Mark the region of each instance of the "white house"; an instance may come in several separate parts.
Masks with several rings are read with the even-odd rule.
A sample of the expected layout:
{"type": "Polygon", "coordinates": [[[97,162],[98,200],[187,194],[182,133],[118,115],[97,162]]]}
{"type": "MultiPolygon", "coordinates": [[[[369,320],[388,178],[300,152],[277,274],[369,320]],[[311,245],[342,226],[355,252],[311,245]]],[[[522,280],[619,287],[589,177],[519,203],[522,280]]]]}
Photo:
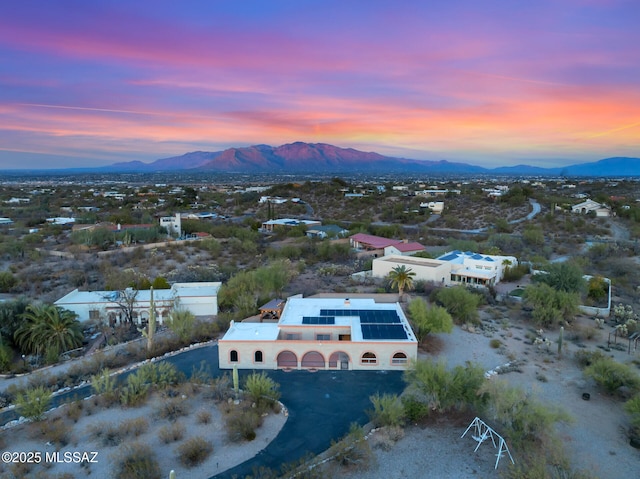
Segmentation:
{"type": "Polygon", "coordinates": [[[507,266],[514,266],[518,264],[517,259],[512,256],[482,255],[477,253],[469,252],[454,251],[445,254],[436,259],[391,255],[374,259],[372,263],[372,276],[376,278],[384,278],[396,267],[403,266],[415,273],[414,280],[421,280],[447,286],[454,284],[466,284],[476,286],[488,286],[498,284],[504,276],[504,271],[507,266]]]}
{"type": "MultiPolygon", "coordinates": [[[[125,321],[123,308],[127,308],[130,303],[133,317],[138,324],[149,319],[150,299],[150,290],[134,290],[130,288],[123,291],[80,291],[76,289],[55,302],[55,305],[74,312],[77,316],[79,321],[96,320],[109,321],[110,325],[125,321]]],[[[218,314],[217,295],[221,282],[194,282],[192,283],[176,283],[169,289],[160,289],[154,290],[154,300],[157,323],[162,324],[173,308],[177,305],[192,312],[196,316],[209,316],[218,314]]]]}
{"type": "Polygon", "coordinates": [[[416,253],[425,251],[425,246],[417,242],[406,242],[402,242],[387,246],[384,248],[384,252],[385,256],[390,255],[397,255],[410,256],[416,254],[416,253]]]}
{"type": "Polygon", "coordinates": [[[504,276],[504,271],[507,266],[516,266],[518,263],[517,258],[513,256],[489,255],[480,254],[468,251],[463,252],[457,250],[444,254],[436,259],[449,262],[451,265],[451,282],[474,285],[488,286],[498,284],[504,276]]]}
{"type": "Polygon", "coordinates": [[[181,226],[181,213],[177,213],[173,216],[169,216],[161,217],[159,221],[160,221],[160,226],[165,228],[169,234],[174,234],[179,237],[182,233],[181,226]]]}
{"type": "Polygon", "coordinates": [[[442,214],[444,209],[444,202],[442,201],[433,201],[431,202],[424,202],[420,203],[420,207],[423,208],[427,208],[434,214],[442,214]]]}
{"type": "Polygon", "coordinates": [[[303,298],[299,296],[289,298],[277,323],[232,322],[228,331],[218,342],[220,369],[229,369],[235,366],[241,369],[385,370],[405,369],[417,356],[417,341],[399,303],[376,303],[373,298],[346,299],[338,298],[303,298]]]}
{"type": "Polygon", "coordinates": [[[278,228],[302,226],[310,227],[319,226],[322,224],[321,221],[314,220],[310,220],[286,218],[276,219],[266,221],[262,223],[262,231],[268,232],[272,232],[278,228]]]}
{"type": "Polygon", "coordinates": [[[601,204],[590,199],[583,202],[576,205],[572,206],[572,213],[587,214],[595,211],[596,217],[606,217],[610,216],[611,210],[606,206],[601,204]]]}

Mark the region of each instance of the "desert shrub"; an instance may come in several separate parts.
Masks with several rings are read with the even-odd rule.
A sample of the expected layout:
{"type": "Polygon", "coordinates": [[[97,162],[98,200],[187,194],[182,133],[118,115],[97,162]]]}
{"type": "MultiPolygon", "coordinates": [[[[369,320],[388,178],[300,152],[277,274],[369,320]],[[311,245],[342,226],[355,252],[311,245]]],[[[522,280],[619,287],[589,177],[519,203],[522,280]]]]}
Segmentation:
{"type": "Polygon", "coordinates": [[[32,421],[39,421],[43,419],[45,413],[48,409],[51,401],[52,393],[43,386],[39,386],[27,390],[17,395],[16,400],[16,406],[19,414],[32,421]]]}
{"type": "Polygon", "coordinates": [[[616,393],[622,388],[628,388],[631,393],[640,392],[640,376],[629,366],[618,362],[611,358],[604,357],[595,361],[584,370],[584,374],[593,379],[610,394],[616,393]]]}
{"type": "Polygon", "coordinates": [[[248,441],[252,441],[257,436],[255,431],[262,423],[262,419],[259,413],[254,408],[234,408],[227,416],[225,421],[227,434],[228,438],[233,442],[248,441]]]}
{"type": "Polygon", "coordinates": [[[155,453],[151,447],[137,443],[123,445],[112,459],[112,473],[114,478],[121,479],[162,479],[162,473],[155,453]]]}
{"type": "Polygon", "coordinates": [[[270,407],[279,399],[280,395],[279,390],[278,392],[279,385],[264,372],[258,373],[253,373],[246,378],[244,390],[247,395],[257,406],[261,411],[266,407],[270,407]]]}
{"type": "Polygon", "coordinates": [[[365,470],[369,468],[373,455],[369,443],[365,438],[363,429],[357,423],[352,423],[349,432],[344,438],[339,441],[332,441],[330,451],[330,457],[333,457],[334,461],[341,466],[365,470]]]}
{"type": "Polygon", "coordinates": [[[210,366],[204,360],[200,362],[199,367],[193,366],[189,378],[189,382],[195,384],[211,384],[213,376],[210,366]]]}
{"type": "Polygon", "coordinates": [[[522,263],[515,266],[508,266],[504,269],[503,276],[503,281],[508,282],[512,282],[520,280],[524,275],[530,273],[530,268],[528,264],[522,264],[522,263]]]}
{"type": "Polygon", "coordinates": [[[525,450],[529,447],[553,447],[554,425],[559,422],[570,422],[571,418],[563,410],[542,403],[529,393],[517,387],[509,386],[505,381],[486,381],[480,389],[481,393],[486,394],[488,399],[486,403],[485,412],[489,418],[501,424],[505,429],[504,435],[510,439],[515,447],[525,450]]]}
{"type": "Polygon", "coordinates": [[[213,452],[213,445],[203,437],[197,436],[187,440],[176,449],[177,457],[180,462],[187,468],[191,468],[200,464],[206,460],[209,455],[213,452]]]}
{"type": "Polygon", "coordinates": [[[605,355],[601,351],[597,350],[588,350],[582,349],[575,352],[575,358],[581,368],[585,368],[590,365],[599,360],[605,358],[605,355]]]}
{"type": "Polygon", "coordinates": [[[491,348],[496,349],[500,348],[502,346],[502,342],[498,339],[491,339],[489,343],[491,348]]]}
{"type": "Polygon", "coordinates": [[[373,423],[375,427],[390,426],[399,426],[403,424],[405,417],[405,411],[402,403],[397,395],[385,394],[381,395],[377,394],[369,397],[373,405],[373,410],[368,411],[369,418],[373,423]]]}
{"type": "Polygon", "coordinates": [[[120,389],[120,401],[123,406],[134,406],[142,404],[146,400],[150,385],[145,380],[144,376],[138,373],[130,374],[127,378],[127,384],[120,389]]]}
{"type": "Polygon", "coordinates": [[[157,407],[155,413],[157,417],[168,420],[174,423],[178,418],[189,415],[189,406],[181,399],[170,399],[165,401],[161,405],[157,407]]]}
{"type": "Polygon", "coordinates": [[[183,378],[182,374],[177,369],[175,365],[162,361],[164,362],[150,363],[146,363],[139,368],[136,374],[140,376],[142,382],[146,383],[160,389],[165,389],[170,386],[179,383],[183,378]]]}
{"type": "Polygon", "coordinates": [[[109,422],[99,422],[90,425],[88,428],[88,432],[91,437],[105,447],[116,446],[120,444],[124,438],[124,434],[119,425],[109,422]]]}
{"type": "Polygon", "coordinates": [[[201,410],[197,412],[196,417],[197,422],[201,424],[207,424],[211,423],[212,419],[212,415],[210,411],[205,410],[201,410]]]}
{"type": "Polygon", "coordinates": [[[10,346],[7,345],[2,342],[2,338],[0,336],[0,372],[6,371],[10,368],[12,361],[13,355],[13,351],[10,346]]]}
{"type": "Polygon", "coordinates": [[[119,427],[124,435],[129,436],[138,437],[143,434],[148,430],[149,424],[146,418],[142,417],[139,417],[126,420],[121,423],[119,427]]]}
{"type": "Polygon", "coordinates": [[[34,438],[45,442],[49,442],[59,447],[63,447],[70,443],[72,429],[70,425],[65,422],[62,418],[58,416],[50,420],[39,422],[36,426],[34,438]]]}
{"type": "Polygon", "coordinates": [[[404,408],[405,417],[411,422],[415,423],[429,416],[430,410],[428,403],[424,400],[414,394],[401,396],[401,400],[404,408]]]}
{"type": "Polygon", "coordinates": [[[77,423],[79,419],[82,415],[84,408],[83,400],[76,400],[66,405],[65,409],[65,413],[67,417],[75,423],[77,423]]]}
{"type": "Polygon", "coordinates": [[[484,382],[484,370],[479,366],[467,362],[464,367],[459,365],[448,371],[446,364],[442,361],[437,362],[431,361],[417,361],[410,370],[405,371],[405,381],[409,384],[408,391],[409,395],[416,393],[424,398],[430,408],[437,409],[442,412],[452,410],[463,410],[467,408],[474,408],[482,404],[484,397],[477,393],[484,382]]]}
{"type": "Polygon", "coordinates": [[[631,415],[631,423],[633,428],[638,429],[640,434],[640,395],[636,395],[636,396],[625,403],[624,407],[626,412],[631,415]]]}
{"type": "Polygon", "coordinates": [[[164,426],[159,430],[158,434],[161,441],[166,444],[177,441],[181,440],[184,436],[186,429],[184,425],[178,422],[175,422],[170,425],[164,426]]]}
{"type": "Polygon", "coordinates": [[[114,403],[118,396],[116,390],[116,378],[110,374],[109,369],[103,369],[100,373],[91,377],[91,385],[95,394],[101,395],[108,404],[114,403]]]}
{"type": "Polygon", "coordinates": [[[204,393],[204,397],[216,401],[223,401],[228,399],[233,396],[233,392],[232,388],[231,379],[227,373],[226,373],[221,376],[212,379],[210,388],[204,393]]]}

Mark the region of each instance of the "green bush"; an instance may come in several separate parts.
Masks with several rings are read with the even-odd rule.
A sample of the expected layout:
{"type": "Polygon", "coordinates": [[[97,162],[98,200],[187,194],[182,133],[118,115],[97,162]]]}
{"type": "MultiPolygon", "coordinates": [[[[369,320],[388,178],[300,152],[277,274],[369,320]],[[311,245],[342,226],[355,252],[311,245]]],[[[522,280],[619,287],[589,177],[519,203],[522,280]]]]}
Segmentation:
{"type": "Polygon", "coordinates": [[[445,288],[438,290],[435,294],[436,301],[445,308],[454,319],[459,323],[479,323],[478,307],[481,301],[481,297],[479,295],[469,291],[463,286],[456,286],[449,288],[445,288]]]}
{"type": "Polygon", "coordinates": [[[52,393],[42,385],[25,391],[19,394],[16,398],[16,406],[19,414],[32,421],[39,421],[43,419],[45,412],[49,409],[52,393]]]}
{"type": "Polygon", "coordinates": [[[124,435],[129,436],[137,437],[143,434],[148,430],[149,426],[148,420],[143,417],[139,417],[126,420],[121,423],[119,427],[124,435]]]}
{"type": "Polygon", "coordinates": [[[176,449],[177,458],[185,467],[190,468],[194,467],[204,462],[213,451],[213,445],[202,437],[196,436],[186,441],[176,449]]]}
{"type": "Polygon", "coordinates": [[[405,411],[402,403],[397,395],[385,394],[381,396],[377,394],[369,397],[371,402],[372,402],[374,409],[368,412],[368,414],[375,427],[392,426],[399,426],[403,424],[405,417],[405,411]]]}
{"type": "Polygon", "coordinates": [[[595,361],[584,370],[584,374],[588,377],[592,378],[610,394],[616,393],[623,387],[628,388],[633,393],[640,391],[640,376],[629,366],[618,362],[611,358],[605,357],[595,361]]]}
{"type": "Polygon", "coordinates": [[[127,377],[127,385],[121,388],[120,393],[120,401],[123,406],[134,406],[142,404],[146,399],[149,391],[150,385],[146,383],[143,375],[137,373],[131,374],[127,377]]]}
{"type": "Polygon", "coordinates": [[[155,453],[150,446],[137,443],[124,445],[112,459],[112,472],[114,479],[162,479],[162,473],[155,453]]]}
{"type": "Polygon", "coordinates": [[[430,410],[429,406],[426,402],[415,395],[405,395],[407,396],[402,396],[401,400],[404,407],[405,417],[410,421],[414,423],[418,422],[425,418],[429,416],[430,410]]]}
{"type": "Polygon", "coordinates": [[[258,373],[253,373],[246,378],[244,390],[249,399],[253,401],[257,405],[260,410],[262,410],[266,407],[272,407],[279,398],[280,394],[278,390],[279,385],[264,372],[258,373]]]}
{"type": "Polygon", "coordinates": [[[177,369],[174,364],[162,361],[164,362],[148,363],[141,366],[138,370],[136,374],[139,375],[142,382],[160,389],[165,389],[170,386],[177,384],[183,379],[183,375],[177,369]]]}
{"type": "Polygon", "coordinates": [[[581,349],[575,352],[575,358],[579,366],[583,369],[597,361],[606,357],[601,351],[597,350],[589,350],[581,349]]]}
{"type": "Polygon", "coordinates": [[[523,449],[545,447],[553,447],[554,425],[559,422],[570,422],[571,418],[563,410],[544,404],[531,395],[520,388],[511,386],[503,381],[492,380],[485,382],[479,392],[486,395],[487,400],[485,408],[485,413],[490,419],[499,423],[505,429],[503,435],[512,441],[513,447],[523,449]]]}
{"type": "Polygon", "coordinates": [[[405,371],[405,381],[409,384],[408,394],[416,392],[423,396],[429,407],[443,412],[451,410],[463,410],[469,408],[474,408],[482,404],[484,400],[483,396],[477,393],[484,382],[484,370],[479,366],[468,362],[463,366],[457,366],[448,371],[446,364],[442,361],[437,362],[431,361],[417,361],[410,370],[405,371]]]}
{"type": "Polygon", "coordinates": [[[110,403],[114,402],[117,397],[116,390],[116,378],[111,375],[109,369],[104,369],[98,374],[91,377],[91,385],[95,394],[100,395],[110,404],[110,403]]]}

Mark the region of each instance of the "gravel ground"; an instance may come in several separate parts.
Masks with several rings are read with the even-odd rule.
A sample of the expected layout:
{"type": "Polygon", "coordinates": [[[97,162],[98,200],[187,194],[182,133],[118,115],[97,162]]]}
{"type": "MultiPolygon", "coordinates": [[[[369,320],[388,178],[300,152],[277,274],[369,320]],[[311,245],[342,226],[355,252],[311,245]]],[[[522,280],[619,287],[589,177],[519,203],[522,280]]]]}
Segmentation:
{"type": "MultiPolygon", "coordinates": [[[[487,371],[509,362],[505,354],[510,353],[526,361],[521,371],[494,376],[491,380],[504,380],[532,392],[539,399],[562,408],[573,417],[572,424],[558,425],[558,431],[574,468],[588,471],[603,479],[637,479],[640,468],[640,451],[631,447],[625,432],[628,421],[620,400],[601,394],[596,386],[583,378],[582,373],[572,358],[577,347],[568,343],[562,359],[525,343],[523,330],[511,328],[511,337],[502,330],[494,333],[507,347],[499,349],[489,348],[490,337],[456,328],[453,333],[438,335],[437,345],[440,352],[432,357],[446,359],[450,366],[471,361],[481,364],[487,371]],[[582,399],[582,392],[589,392],[591,397],[588,401],[582,399]]],[[[508,458],[501,458],[497,473],[494,469],[497,450],[489,443],[482,444],[477,452],[473,451],[477,443],[467,434],[464,438],[460,438],[473,417],[463,420],[459,418],[452,423],[406,428],[404,437],[390,450],[374,447],[375,459],[373,466],[366,471],[336,472],[332,477],[348,479],[391,479],[411,477],[462,478],[497,477],[498,473],[507,466],[508,458]]],[[[619,361],[628,361],[633,358],[623,352],[614,353],[619,361]]],[[[517,462],[519,451],[511,449],[511,453],[517,462]]]]}

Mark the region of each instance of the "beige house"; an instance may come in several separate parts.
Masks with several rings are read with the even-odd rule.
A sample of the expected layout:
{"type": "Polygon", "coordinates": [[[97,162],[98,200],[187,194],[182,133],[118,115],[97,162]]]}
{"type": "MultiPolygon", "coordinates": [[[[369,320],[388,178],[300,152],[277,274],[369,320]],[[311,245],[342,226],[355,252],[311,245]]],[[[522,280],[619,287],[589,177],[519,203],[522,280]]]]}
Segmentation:
{"type": "Polygon", "coordinates": [[[610,216],[611,212],[610,208],[606,206],[594,201],[588,198],[587,200],[576,205],[572,206],[572,212],[580,214],[588,214],[594,211],[597,217],[606,217],[610,216]]]}
{"type": "Polygon", "coordinates": [[[340,298],[304,298],[297,296],[288,299],[277,323],[232,322],[229,329],[218,342],[220,369],[229,369],[235,366],[241,369],[383,370],[405,369],[411,361],[417,358],[417,341],[399,303],[376,303],[373,298],[344,299],[340,298]]]}
{"type": "Polygon", "coordinates": [[[399,255],[390,255],[374,259],[372,263],[372,276],[376,278],[384,278],[395,268],[399,266],[403,266],[415,273],[414,280],[421,280],[441,284],[445,286],[451,284],[451,264],[445,261],[416,257],[410,257],[399,255]]]}

